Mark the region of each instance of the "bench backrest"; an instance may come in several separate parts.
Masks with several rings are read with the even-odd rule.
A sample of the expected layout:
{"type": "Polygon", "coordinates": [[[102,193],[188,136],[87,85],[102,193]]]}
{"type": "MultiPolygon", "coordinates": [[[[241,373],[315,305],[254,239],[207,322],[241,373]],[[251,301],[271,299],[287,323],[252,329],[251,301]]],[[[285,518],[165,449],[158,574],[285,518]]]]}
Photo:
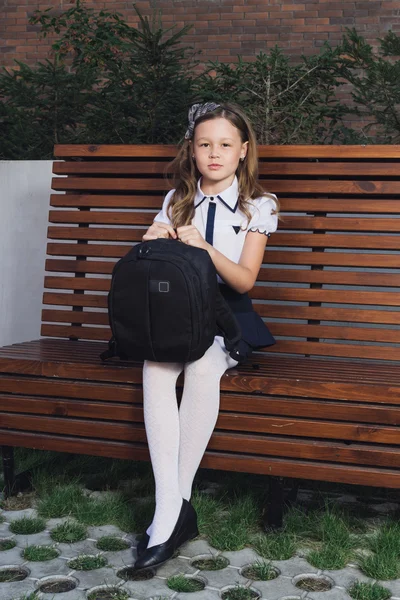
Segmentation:
{"type": "MultiPolygon", "coordinates": [[[[256,309],[267,321],[278,342],[268,352],[293,355],[400,361],[400,146],[259,146],[260,180],[267,191],[276,193],[281,203],[282,218],[278,231],[269,238],[258,281],[251,293],[256,309]]],[[[64,160],[54,162],[53,172],[64,177],[53,177],[52,188],[66,194],[52,194],[48,236],[42,335],[75,339],[108,340],[107,294],[114,262],[126,253],[133,243],[138,242],[156,214],[169,187],[163,175],[165,166],[176,154],[176,146],[106,145],[102,146],[58,145],[55,149],[55,156],[64,160]]]]}

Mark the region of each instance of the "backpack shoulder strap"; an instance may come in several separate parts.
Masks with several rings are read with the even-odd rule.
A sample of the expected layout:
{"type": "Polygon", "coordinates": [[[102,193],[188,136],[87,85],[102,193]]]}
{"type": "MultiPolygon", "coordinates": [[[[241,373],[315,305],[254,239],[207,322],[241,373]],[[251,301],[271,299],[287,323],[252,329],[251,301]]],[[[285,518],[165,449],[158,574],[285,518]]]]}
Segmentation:
{"type": "Polygon", "coordinates": [[[242,336],[239,324],[233,312],[220,291],[217,287],[216,302],[216,318],[217,326],[223,333],[225,346],[233,359],[237,357],[236,349],[242,336]]]}

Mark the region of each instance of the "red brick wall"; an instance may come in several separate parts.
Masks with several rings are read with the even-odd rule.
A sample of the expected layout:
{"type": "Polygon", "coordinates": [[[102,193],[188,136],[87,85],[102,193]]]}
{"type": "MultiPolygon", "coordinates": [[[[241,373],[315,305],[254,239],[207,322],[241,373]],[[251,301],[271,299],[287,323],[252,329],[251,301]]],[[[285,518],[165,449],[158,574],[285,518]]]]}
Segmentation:
{"type": "MultiPolygon", "coordinates": [[[[303,52],[307,54],[316,52],[326,39],[334,45],[340,40],[346,27],[354,27],[371,42],[375,43],[377,38],[383,36],[389,29],[400,32],[400,0],[366,0],[353,2],[346,0],[230,0],[143,0],[135,3],[143,15],[150,15],[153,8],[161,9],[163,24],[167,27],[175,23],[177,28],[189,23],[195,25],[184,41],[203,52],[198,58],[205,62],[209,59],[236,63],[239,54],[245,60],[253,60],[256,54],[277,44],[289,54],[298,56],[303,52]]],[[[73,5],[63,0],[55,0],[42,4],[35,0],[0,0],[0,66],[15,66],[13,59],[18,59],[31,65],[47,56],[49,49],[49,38],[41,42],[38,38],[38,27],[29,25],[28,19],[35,9],[45,9],[52,5],[61,12],[73,5]]],[[[131,2],[108,0],[87,2],[87,7],[104,8],[121,12],[129,23],[137,27],[138,19],[131,2]]]]}

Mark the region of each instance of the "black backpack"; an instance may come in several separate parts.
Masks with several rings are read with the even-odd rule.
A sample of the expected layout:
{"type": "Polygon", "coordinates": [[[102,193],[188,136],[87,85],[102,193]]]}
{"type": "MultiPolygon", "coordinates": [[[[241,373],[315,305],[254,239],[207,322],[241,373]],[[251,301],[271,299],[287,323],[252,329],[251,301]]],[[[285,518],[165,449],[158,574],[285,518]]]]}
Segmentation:
{"type": "Polygon", "coordinates": [[[109,349],[100,355],[103,360],[115,356],[122,359],[147,360],[162,362],[187,362],[199,359],[213,343],[215,335],[223,335],[226,348],[230,351],[235,349],[241,337],[240,327],[232,311],[220,293],[215,266],[206,250],[187,245],[177,240],[162,238],[137,244],[114,265],[108,301],[108,310],[112,337],[109,343],[109,349]]]}

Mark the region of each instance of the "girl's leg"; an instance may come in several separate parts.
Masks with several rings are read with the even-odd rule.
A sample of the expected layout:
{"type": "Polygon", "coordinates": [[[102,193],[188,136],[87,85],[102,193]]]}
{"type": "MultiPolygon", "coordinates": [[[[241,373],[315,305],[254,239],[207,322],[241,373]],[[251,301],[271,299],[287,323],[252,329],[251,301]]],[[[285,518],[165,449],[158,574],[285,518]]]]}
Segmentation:
{"type": "Polygon", "coordinates": [[[188,500],[190,499],[193,480],[215,426],[218,417],[220,400],[220,379],[226,370],[235,366],[239,363],[230,357],[224,345],[222,337],[217,336],[213,344],[199,360],[184,364],[185,376],[183,394],[179,410],[180,436],[179,459],[179,484],[182,497],[188,500]]]}
{"type": "Polygon", "coordinates": [[[176,393],[176,381],[183,368],[183,364],[175,363],[162,363],[145,361],[143,368],[143,402],[145,426],[152,466],[155,480],[156,500],[156,507],[153,521],[147,532],[150,536],[148,547],[163,543],[170,537],[179,515],[182,503],[182,498],[179,487],[178,465],[180,432],[178,407],[176,393]]]}

